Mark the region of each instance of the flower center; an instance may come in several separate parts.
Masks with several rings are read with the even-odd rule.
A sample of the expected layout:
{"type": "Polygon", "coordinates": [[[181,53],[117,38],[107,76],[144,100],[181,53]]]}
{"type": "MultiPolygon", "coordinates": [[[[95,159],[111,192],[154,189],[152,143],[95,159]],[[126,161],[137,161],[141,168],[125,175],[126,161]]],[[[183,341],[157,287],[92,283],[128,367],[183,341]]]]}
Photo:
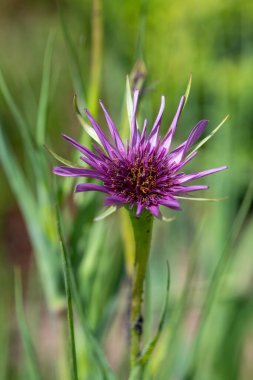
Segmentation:
{"type": "Polygon", "coordinates": [[[136,153],[136,154],[123,159],[115,158],[107,171],[107,178],[104,183],[112,192],[114,194],[125,199],[127,203],[135,204],[139,203],[145,206],[158,203],[157,201],[165,190],[167,191],[170,185],[170,181],[169,179],[170,175],[167,163],[167,158],[159,159],[155,153],[145,155],[144,153],[140,154],[136,153]]]}
{"type": "Polygon", "coordinates": [[[129,190],[129,194],[133,199],[144,200],[152,193],[156,185],[156,173],[154,165],[152,164],[152,160],[150,159],[146,162],[137,158],[134,163],[128,166],[128,171],[127,175],[124,180],[125,184],[129,190]]]}

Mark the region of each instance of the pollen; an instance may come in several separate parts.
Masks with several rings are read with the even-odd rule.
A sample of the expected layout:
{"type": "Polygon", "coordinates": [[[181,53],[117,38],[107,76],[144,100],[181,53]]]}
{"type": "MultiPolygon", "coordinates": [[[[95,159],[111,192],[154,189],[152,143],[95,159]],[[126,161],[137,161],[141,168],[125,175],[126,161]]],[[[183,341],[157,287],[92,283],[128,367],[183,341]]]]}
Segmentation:
{"type": "MultiPolygon", "coordinates": [[[[126,158],[128,159],[117,160],[113,160],[107,173],[107,177],[105,184],[116,196],[123,197],[131,204],[141,204],[146,207],[155,202],[159,199],[159,194],[164,188],[164,182],[163,185],[163,189],[159,184],[159,178],[161,181],[161,174],[164,179],[168,179],[167,183],[170,184],[169,178],[170,174],[168,170],[164,172],[164,167],[159,160],[156,152],[149,154],[141,149],[134,154],[126,158]]],[[[168,168],[168,164],[164,166],[168,168]]]]}

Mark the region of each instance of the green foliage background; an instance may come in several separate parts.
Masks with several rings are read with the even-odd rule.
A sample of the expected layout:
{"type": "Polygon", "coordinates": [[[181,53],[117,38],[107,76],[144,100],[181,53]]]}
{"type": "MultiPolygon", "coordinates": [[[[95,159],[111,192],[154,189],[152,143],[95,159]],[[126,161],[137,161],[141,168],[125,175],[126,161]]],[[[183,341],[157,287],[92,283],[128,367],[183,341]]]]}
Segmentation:
{"type": "Polygon", "coordinates": [[[125,79],[139,58],[145,62],[147,73],[139,118],[148,117],[150,127],[158,109],[161,94],[166,95],[166,112],[162,127],[164,133],[192,72],[193,78],[192,90],[176,135],[176,142],[182,141],[200,118],[210,119],[210,131],[229,113],[229,120],[203,148],[189,170],[200,170],[227,164],[230,170],[207,179],[209,197],[229,197],[224,202],[215,203],[182,201],[183,213],[176,213],[176,221],[167,225],[156,221],[146,293],[149,300],[146,304],[146,340],[154,333],[162,307],[166,286],[166,260],[170,261],[171,277],[169,309],[163,333],[145,373],[145,379],[189,379],[210,380],[253,379],[253,331],[252,269],[253,233],[252,202],[253,117],[252,108],[253,80],[253,4],[251,0],[201,1],[131,0],[122,2],[110,0],[102,1],[102,51],[92,63],[93,46],[92,35],[93,21],[91,0],[60,1],[60,8],[52,1],[26,1],[2,0],[0,6],[0,67],[3,74],[0,78],[1,172],[0,210],[1,236],[0,274],[1,278],[0,317],[0,378],[4,380],[25,379],[69,379],[65,303],[62,267],[54,206],[57,198],[61,207],[65,239],[70,253],[76,291],[73,295],[76,315],[76,343],[80,379],[107,379],[111,376],[97,343],[101,346],[119,379],[125,379],[127,371],[127,302],[129,289],[124,260],[122,236],[119,226],[120,216],[115,215],[103,222],[93,224],[93,218],[101,212],[102,197],[95,195],[72,195],[73,183],[64,179],[54,180],[50,172],[54,162],[43,148],[44,143],[67,159],[73,152],[60,136],[62,131],[74,137],[82,136],[84,143],[89,144],[89,138],[83,134],[72,106],[74,92],[78,94],[79,106],[88,105],[103,126],[104,122],[96,100],[102,99],[122,131],[126,115],[124,99],[125,79]],[[22,324],[22,305],[15,308],[14,269],[21,266],[22,295],[20,281],[16,292],[17,304],[25,304],[25,322],[29,339],[22,324]]]}

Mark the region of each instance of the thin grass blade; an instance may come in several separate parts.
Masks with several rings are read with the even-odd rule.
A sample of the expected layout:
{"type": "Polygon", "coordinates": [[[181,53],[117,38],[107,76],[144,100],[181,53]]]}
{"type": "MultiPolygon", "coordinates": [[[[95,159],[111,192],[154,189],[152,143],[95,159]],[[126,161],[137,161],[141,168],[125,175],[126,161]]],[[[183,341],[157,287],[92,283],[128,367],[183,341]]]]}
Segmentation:
{"type": "MultiPolygon", "coordinates": [[[[103,146],[97,135],[95,131],[85,120],[78,107],[77,101],[77,97],[75,94],[73,101],[74,108],[76,112],[77,117],[85,133],[86,133],[97,143],[102,147],[104,147],[103,146]]],[[[87,148],[87,142],[85,145],[86,145],[87,148]]]]}
{"type": "Polygon", "coordinates": [[[188,83],[185,93],[184,97],[185,95],[185,100],[183,108],[185,107],[186,103],[187,103],[191,88],[192,80],[192,75],[191,73],[188,83]]]}
{"type": "Polygon", "coordinates": [[[92,13],[92,35],[91,54],[90,75],[90,79],[88,95],[88,107],[92,115],[96,115],[97,114],[99,91],[100,89],[102,65],[103,59],[102,55],[103,39],[103,1],[99,0],[93,0],[92,3],[93,8],[92,13]]]}
{"type": "Polygon", "coordinates": [[[60,212],[58,206],[56,208],[58,233],[60,241],[61,250],[63,263],[63,267],[65,286],[67,301],[68,318],[69,340],[69,348],[71,359],[70,357],[71,377],[72,380],[78,380],[78,373],[76,355],[75,335],[74,326],[74,321],[72,301],[71,284],[71,274],[70,270],[71,266],[66,246],[64,241],[62,229],[60,216],[60,212]]]}
{"type": "Polygon", "coordinates": [[[68,53],[70,64],[70,69],[73,82],[76,94],[78,95],[78,97],[83,107],[86,103],[85,102],[85,87],[83,82],[82,73],[78,57],[78,54],[72,40],[65,20],[61,6],[59,6],[59,12],[62,29],[64,38],[68,53]]]}
{"type": "Polygon", "coordinates": [[[16,310],[17,318],[21,339],[24,349],[25,358],[29,375],[29,379],[34,380],[42,380],[39,369],[38,364],[38,360],[32,340],[30,335],[29,328],[27,325],[23,305],[22,287],[21,276],[20,271],[16,270],[15,273],[15,294],[16,310]]]}
{"type": "Polygon", "coordinates": [[[69,167],[80,167],[83,165],[78,165],[62,157],[49,148],[47,145],[44,145],[45,148],[48,153],[54,158],[61,163],[69,167]]]}
{"type": "Polygon", "coordinates": [[[229,117],[229,115],[227,115],[221,122],[208,136],[201,140],[197,146],[190,152],[186,158],[187,158],[195,152],[202,146],[212,137],[213,137],[216,132],[218,132],[218,131],[221,127],[227,120],[229,117]]]}
{"type": "Polygon", "coordinates": [[[45,140],[45,133],[47,118],[48,105],[50,93],[50,89],[51,67],[52,62],[53,46],[54,38],[52,34],[51,34],[48,39],[45,52],[43,67],[43,71],[42,78],[40,95],[38,111],[37,117],[36,134],[36,140],[38,145],[43,145],[45,140]]]}
{"type": "Polygon", "coordinates": [[[28,127],[26,122],[15,103],[13,98],[10,92],[1,70],[0,71],[0,91],[15,121],[23,142],[25,148],[28,156],[31,160],[32,165],[34,161],[34,148],[32,140],[32,136],[30,135],[28,127]]]}
{"type": "Polygon", "coordinates": [[[97,222],[102,220],[113,214],[117,209],[117,207],[115,206],[111,206],[108,208],[102,213],[96,217],[94,217],[96,218],[93,220],[97,222]]]}
{"type": "Polygon", "coordinates": [[[209,198],[193,197],[177,196],[175,197],[178,199],[187,200],[196,201],[213,202],[218,202],[223,201],[228,199],[228,197],[214,198],[209,198]]]}
{"type": "Polygon", "coordinates": [[[251,180],[234,222],[233,225],[230,238],[225,244],[224,250],[221,255],[209,285],[202,310],[202,315],[201,317],[197,335],[195,341],[192,352],[192,359],[191,363],[194,369],[194,364],[197,359],[201,341],[207,322],[208,318],[213,307],[219,290],[230,261],[233,256],[231,255],[232,248],[235,242],[238,237],[244,222],[249,210],[253,197],[253,180],[251,180]]]}
{"type": "Polygon", "coordinates": [[[11,188],[16,198],[25,220],[32,244],[34,248],[38,265],[48,304],[52,309],[57,310],[61,309],[64,302],[61,290],[59,284],[59,270],[56,260],[55,262],[56,256],[55,246],[48,240],[42,227],[40,219],[38,219],[38,206],[34,196],[15,157],[8,141],[4,135],[2,127],[0,123],[0,160],[11,188]]]}

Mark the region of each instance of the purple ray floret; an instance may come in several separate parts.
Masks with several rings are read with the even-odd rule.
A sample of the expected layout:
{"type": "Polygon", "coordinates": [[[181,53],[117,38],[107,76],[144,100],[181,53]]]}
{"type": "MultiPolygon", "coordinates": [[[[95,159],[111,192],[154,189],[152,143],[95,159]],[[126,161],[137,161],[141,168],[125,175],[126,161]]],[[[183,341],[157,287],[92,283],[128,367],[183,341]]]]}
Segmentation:
{"type": "Polygon", "coordinates": [[[79,158],[90,167],[83,168],[64,166],[54,167],[53,172],[59,176],[82,177],[99,180],[101,184],[89,183],[81,183],[76,186],[76,192],[97,191],[107,194],[105,201],[106,206],[114,205],[118,207],[122,206],[135,207],[137,218],[145,208],[156,217],[161,218],[160,206],[164,206],[174,210],[181,210],[178,197],[195,191],[207,189],[207,185],[189,185],[187,183],[200,178],[228,168],[224,166],[208,170],[187,174],[181,171],[187,163],[197,155],[197,150],[187,156],[188,150],[199,138],[208,125],[208,120],[201,120],[193,129],[189,135],[188,139],[175,149],[170,151],[171,144],[185,103],[185,96],[182,97],[171,125],[163,139],[158,136],[165,106],[165,97],[161,97],[161,106],[149,135],[147,133],[147,120],[145,120],[142,132],[139,131],[136,117],[137,111],[139,92],[135,91],[133,99],[133,106],[131,124],[130,142],[124,143],[115,125],[104,106],[102,102],[100,102],[111,137],[109,139],[88,110],[85,110],[86,115],[102,145],[93,144],[93,152],[66,135],[62,135],[83,155],[79,158]]]}

